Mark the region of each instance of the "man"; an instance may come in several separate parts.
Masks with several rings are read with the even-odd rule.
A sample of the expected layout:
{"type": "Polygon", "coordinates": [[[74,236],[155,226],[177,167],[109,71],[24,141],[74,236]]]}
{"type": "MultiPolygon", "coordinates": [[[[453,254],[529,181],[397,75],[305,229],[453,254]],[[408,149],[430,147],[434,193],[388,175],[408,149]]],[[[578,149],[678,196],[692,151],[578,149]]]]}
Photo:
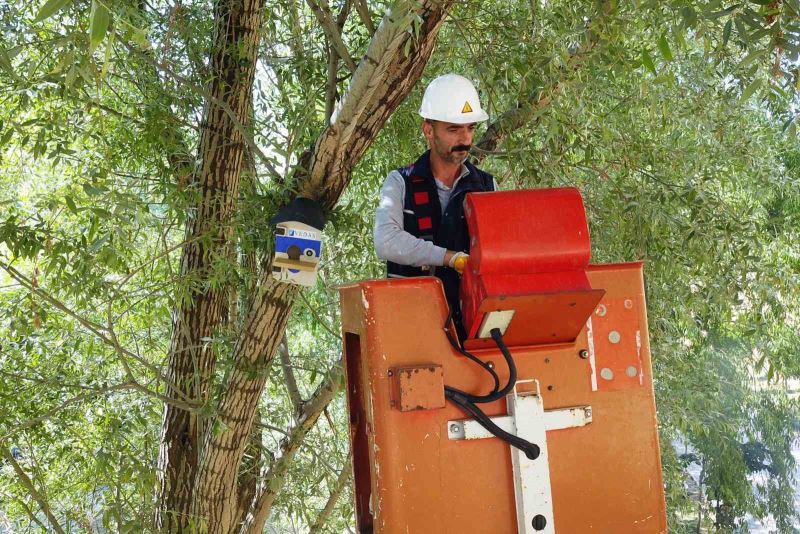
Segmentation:
{"type": "Polygon", "coordinates": [[[387,261],[388,277],[405,277],[435,275],[442,280],[460,339],[465,339],[459,302],[459,275],[464,269],[469,250],[469,239],[463,208],[464,197],[469,192],[493,191],[496,187],[492,176],[467,161],[477,123],[487,120],[488,116],[481,108],[477,92],[469,80],[456,74],[446,74],[433,80],[426,89],[419,113],[423,119],[421,127],[429,148],[414,164],[391,172],[386,178],[381,191],[380,202],[375,215],[374,240],[377,256],[387,261]]]}

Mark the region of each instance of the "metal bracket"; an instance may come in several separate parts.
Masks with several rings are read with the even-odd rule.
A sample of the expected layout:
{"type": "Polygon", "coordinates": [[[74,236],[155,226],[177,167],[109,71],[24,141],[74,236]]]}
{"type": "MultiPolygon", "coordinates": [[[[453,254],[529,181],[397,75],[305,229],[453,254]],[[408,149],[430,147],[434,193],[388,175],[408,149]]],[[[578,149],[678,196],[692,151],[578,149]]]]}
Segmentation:
{"type": "MultiPolygon", "coordinates": [[[[512,391],[506,398],[509,415],[492,417],[492,421],[503,429],[539,446],[541,455],[535,460],[529,460],[522,451],[510,446],[514,479],[517,514],[518,534],[555,534],[546,432],[584,426],[592,422],[592,410],[589,405],[544,411],[538,380],[519,380],[512,391]],[[535,391],[518,393],[517,384],[535,383],[535,391]]],[[[465,440],[495,438],[475,420],[452,420],[447,423],[448,437],[452,440],[465,440]]]]}

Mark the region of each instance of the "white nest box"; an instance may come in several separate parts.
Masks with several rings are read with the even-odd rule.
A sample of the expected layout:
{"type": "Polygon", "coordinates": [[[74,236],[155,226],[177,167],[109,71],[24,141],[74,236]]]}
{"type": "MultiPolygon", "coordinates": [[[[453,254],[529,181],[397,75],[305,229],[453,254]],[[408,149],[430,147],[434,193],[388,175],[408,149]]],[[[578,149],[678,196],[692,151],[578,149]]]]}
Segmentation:
{"type": "Polygon", "coordinates": [[[323,230],[326,221],[321,206],[311,199],[299,197],[283,208],[279,212],[272,220],[275,230],[275,251],[272,264],[272,275],[280,281],[311,287],[315,285],[318,267],[321,259],[323,230]]]}

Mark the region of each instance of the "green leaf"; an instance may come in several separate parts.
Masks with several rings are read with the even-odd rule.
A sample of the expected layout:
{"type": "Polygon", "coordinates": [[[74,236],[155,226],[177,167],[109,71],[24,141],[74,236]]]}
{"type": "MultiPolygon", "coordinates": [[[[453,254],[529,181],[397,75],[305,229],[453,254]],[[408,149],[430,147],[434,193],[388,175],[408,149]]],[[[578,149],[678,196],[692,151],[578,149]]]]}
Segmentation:
{"type": "Polygon", "coordinates": [[[66,87],[71,87],[75,81],[78,71],[74,64],[68,71],[65,78],[64,82],[66,87]]]}
{"type": "Polygon", "coordinates": [[[132,33],[131,39],[142,49],[150,49],[150,43],[147,37],[147,32],[143,29],[135,28],[132,33]]]}
{"type": "Polygon", "coordinates": [[[74,201],[70,196],[65,196],[65,201],[69,210],[73,212],[74,214],[78,214],[78,210],[74,201]]]}
{"type": "Polygon", "coordinates": [[[697,14],[695,10],[691,7],[688,6],[681,9],[681,13],[683,17],[686,26],[691,28],[695,26],[697,22],[697,14]]]}
{"type": "Polygon", "coordinates": [[[0,138],[0,146],[4,146],[8,143],[11,138],[13,134],[13,129],[9,128],[0,138]]]}
{"type": "Polygon", "coordinates": [[[663,34],[658,41],[658,46],[662,56],[666,61],[672,61],[673,57],[670,47],[665,34],[663,34]]]}
{"type": "Polygon", "coordinates": [[[761,86],[764,80],[760,79],[756,79],[747,86],[744,90],[740,98],[740,102],[743,103],[747,101],[761,86]]]}
{"type": "Polygon", "coordinates": [[[722,45],[724,48],[727,44],[729,40],[732,30],[733,25],[732,20],[728,20],[726,24],[725,25],[723,32],[723,40],[722,45]]]}
{"type": "Polygon", "coordinates": [[[756,60],[767,53],[767,49],[760,49],[762,50],[757,50],[749,54],[739,63],[738,68],[744,68],[748,66],[756,60]]]}
{"type": "Polygon", "coordinates": [[[93,186],[89,184],[84,183],[82,187],[85,193],[90,196],[96,196],[104,193],[108,188],[102,188],[93,186]]]}
{"type": "Polygon", "coordinates": [[[642,63],[651,73],[656,74],[656,69],[652,58],[645,48],[642,53],[642,63]]]}
{"type": "Polygon", "coordinates": [[[11,60],[4,48],[0,48],[0,67],[11,75],[14,72],[11,60]]]}
{"type": "Polygon", "coordinates": [[[48,18],[53,15],[64,7],[72,2],[72,0],[48,0],[40,9],[37,15],[34,19],[34,22],[39,22],[44,20],[48,18]]]}
{"type": "Polygon", "coordinates": [[[106,34],[110,24],[110,14],[106,6],[96,0],[93,0],[92,7],[90,25],[90,50],[94,50],[102,41],[106,34]]]}
{"type": "Polygon", "coordinates": [[[89,253],[95,253],[109,240],[110,236],[107,234],[96,240],[90,245],[88,249],[89,253]]]}

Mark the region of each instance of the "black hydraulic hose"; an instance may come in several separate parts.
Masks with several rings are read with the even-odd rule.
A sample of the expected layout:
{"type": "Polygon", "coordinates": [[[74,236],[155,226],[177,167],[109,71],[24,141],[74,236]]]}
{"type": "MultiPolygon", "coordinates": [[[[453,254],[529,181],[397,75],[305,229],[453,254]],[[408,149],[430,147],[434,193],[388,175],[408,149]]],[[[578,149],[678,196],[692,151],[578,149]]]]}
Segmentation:
{"type": "Polygon", "coordinates": [[[498,392],[500,385],[499,377],[490,363],[481,360],[461,347],[458,342],[454,339],[448,327],[452,320],[452,312],[449,313],[444,327],[444,331],[448,340],[454,349],[467,358],[481,366],[485,370],[492,375],[494,383],[493,389],[491,390],[490,395],[498,392]]]}
{"type": "MultiPolygon", "coordinates": [[[[502,339],[502,334],[498,328],[494,328],[489,332],[506,360],[509,370],[509,379],[507,383],[501,390],[496,390],[499,383],[496,373],[486,364],[469,353],[459,348],[459,352],[466,355],[486,368],[491,371],[496,381],[494,390],[490,394],[482,396],[472,395],[450,386],[444,385],[445,397],[471,416],[482,426],[492,434],[522,451],[529,459],[534,460],[539,456],[540,452],[539,446],[519,437],[507,432],[495,424],[475,403],[485,403],[494,401],[504,397],[513,389],[516,383],[517,375],[516,365],[510,352],[502,339]]],[[[446,331],[448,337],[453,344],[450,334],[446,331]]]]}
{"type": "Polygon", "coordinates": [[[489,394],[481,396],[472,395],[455,388],[450,388],[465,396],[467,400],[475,404],[492,402],[505,397],[513,388],[516,382],[517,376],[517,370],[512,356],[502,339],[502,335],[497,327],[490,331],[491,335],[504,357],[509,369],[509,380],[502,389],[494,391],[489,394]]]}
{"type": "Polygon", "coordinates": [[[505,431],[494,423],[482,410],[472,403],[460,392],[446,386],[445,389],[445,397],[450,400],[462,409],[466,413],[473,416],[477,422],[492,434],[522,451],[530,460],[535,460],[540,454],[540,450],[539,446],[517,436],[505,431]]]}

